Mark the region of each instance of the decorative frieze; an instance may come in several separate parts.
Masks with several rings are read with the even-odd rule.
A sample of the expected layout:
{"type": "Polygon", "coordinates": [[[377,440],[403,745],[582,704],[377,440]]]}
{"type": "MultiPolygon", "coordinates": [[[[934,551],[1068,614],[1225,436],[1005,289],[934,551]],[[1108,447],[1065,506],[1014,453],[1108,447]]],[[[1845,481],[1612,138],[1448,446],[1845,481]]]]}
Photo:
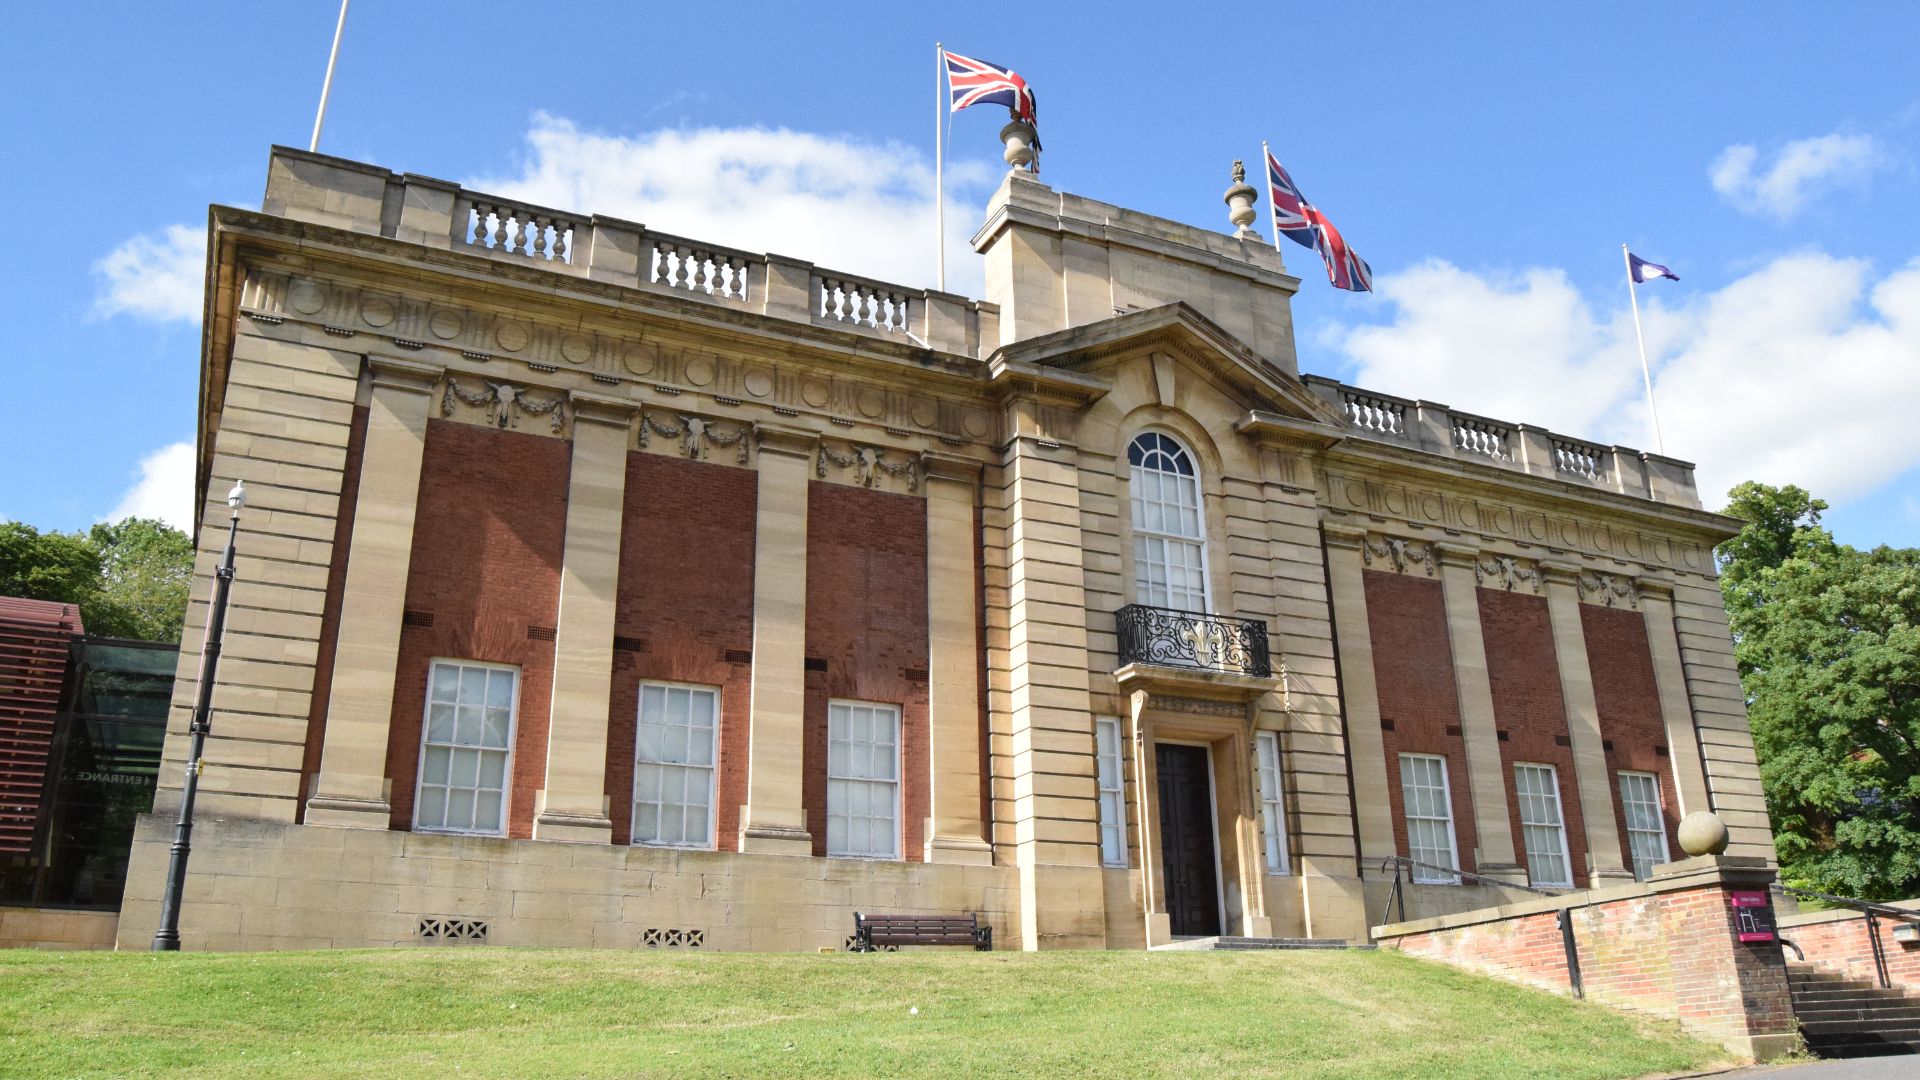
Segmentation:
{"type": "Polygon", "coordinates": [[[1240,719],[1244,719],[1248,715],[1247,706],[1242,702],[1183,697],[1153,694],[1149,706],[1155,710],[1240,719]]]}
{"type": "Polygon", "coordinates": [[[846,451],[838,451],[821,441],[816,458],[816,475],[823,479],[827,477],[829,464],[845,469],[854,469],[859,487],[876,487],[882,475],[904,477],[907,490],[915,492],[918,488],[918,462],[910,456],[898,461],[890,460],[884,450],[873,446],[848,443],[846,451]]]}
{"type": "Polygon", "coordinates": [[[1363,538],[1360,547],[1364,565],[1372,566],[1376,558],[1389,561],[1395,573],[1410,573],[1409,567],[1423,568],[1427,577],[1434,577],[1435,565],[1431,545],[1423,542],[1390,536],[1382,536],[1377,539],[1370,535],[1363,538]]]}
{"type": "Polygon", "coordinates": [[[681,455],[691,459],[705,459],[708,446],[737,448],[737,462],[745,466],[749,459],[748,425],[730,424],[688,414],[673,414],[679,422],[662,421],[660,410],[643,410],[638,428],[638,442],[641,447],[649,447],[650,435],[656,434],[665,438],[681,440],[681,455]]]}
{"type": "Polygon", "coordinates": [[[1612,607],[1616,606],[1637,609],[1640,595],[1636,579],[1623,575],[1597,571],[1581,573],[1576,579],[1583,601],[1612,607]]]}
{"type": "Polygon", "coordinates": [[[564,398],[532,398],[525,389],[504,382],[486,381],[482,383],[483,389],[468,389],[450,375],[446,380],[440,411],[443,417],[453,417],[456,400],[472,407],[487,410],[494,426],[501,428],[518,427],[522,415],[544,415],[549,417],[552,432],[559,435],[564,429],[564,398]]]}
{"type": "Polygon", "coordinates": [[[251,319],[271,325],[290,317],[337,335],[366,332],[408,342],[441,345],[473,360],[515,359],[540,372],[574,371],[649,384],[671,393],[690,391],[797,411],[812,411],[897,429],[981,441],[994,438],[1000,422],[993,409],[972,401],[929,394],[923,389],[878,385],[871,379],[812,371],[801,365],[773,363],[759,356],[734,355],[666,340],[633,340],[580,326],[448,303],[434,299],[249,266],[242,285],[240,307],[251,319]]]}
{"type": "Polygon", "coordinates": [[[1473,567],[1476,585],[1487,587],[1490,581],[1507,591],[1515,591],[1523,584],[1529,586],[1532,592],[1538,594],[1540,586],[1539,576],[1534,566],[1523,564],[1521,560],[1505,555],[1495,553],[1475,560],[1473,567]]]}
{"type": "Polygon", "coordinates": [[[1408,484],[1329,469],[1322,501],[1333,510],[1392,519],[1526,545],[1539,545],[1609,559],[1621,559],[1704,574],[1713,572],[1708,548],[1698,543],[1616,523],[1583,518],[1497,499],[1408,484]]]}

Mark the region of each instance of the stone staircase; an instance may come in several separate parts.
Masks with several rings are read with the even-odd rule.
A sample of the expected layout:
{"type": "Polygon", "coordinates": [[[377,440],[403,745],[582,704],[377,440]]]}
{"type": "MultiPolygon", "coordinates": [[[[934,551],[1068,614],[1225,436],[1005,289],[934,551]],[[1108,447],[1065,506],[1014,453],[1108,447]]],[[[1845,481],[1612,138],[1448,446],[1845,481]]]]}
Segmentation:
{"type": "Polygon", "coordinates": [[[1359,944],[1336,938],[1264,938],[1229,936],[1210,936],[1178,939],[1170,943],[1152,947],[1153,951],[1245,951],[1268,950],[1372,950],[1377,947],[1372,944],[1359,944]]]}
{"type": "Polygon", "coordinates": [[[1794,1008],[1809,1050],[1824,1059],[1920,1053],[1920,994],[1897,989],[1881,989],[1870,980],[1863,980],[1799,964],[1787,965],[1794,1008]]]}

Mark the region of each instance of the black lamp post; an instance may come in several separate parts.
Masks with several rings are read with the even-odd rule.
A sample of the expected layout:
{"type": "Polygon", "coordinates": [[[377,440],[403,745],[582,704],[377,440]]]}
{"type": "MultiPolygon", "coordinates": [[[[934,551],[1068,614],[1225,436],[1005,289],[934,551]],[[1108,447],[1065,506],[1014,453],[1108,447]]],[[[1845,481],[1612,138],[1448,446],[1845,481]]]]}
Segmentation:
{"type": "Polygon", "coordinates": [[[179,951],[179,912],[190,851],[190,836],[205,739],[210,730],[211,697],[217,674],[229,588],[234,577],[237,525],[246,497],[243,483],[236,482],[227,498],[231,513],[227,543],[218,569],[209,609],[194,707],[190,727],[190,746],[185,771],[182,799],[171,854],[158,927],[151,943],[151,951],[179,951]]]}

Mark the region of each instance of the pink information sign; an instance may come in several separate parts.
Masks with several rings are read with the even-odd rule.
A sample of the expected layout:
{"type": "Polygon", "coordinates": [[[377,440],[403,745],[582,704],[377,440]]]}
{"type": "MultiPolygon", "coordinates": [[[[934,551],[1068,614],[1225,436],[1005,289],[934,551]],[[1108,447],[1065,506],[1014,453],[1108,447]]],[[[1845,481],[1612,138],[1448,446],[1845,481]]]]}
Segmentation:
{"type": "Polygon", "coordinates": [[[1777,940],[1769,896],[1766,890],[1736,890],[1729,893],[1730,905],[1734,910],[1738,940],[1742,942],[1772,942],[1777,940]]]}

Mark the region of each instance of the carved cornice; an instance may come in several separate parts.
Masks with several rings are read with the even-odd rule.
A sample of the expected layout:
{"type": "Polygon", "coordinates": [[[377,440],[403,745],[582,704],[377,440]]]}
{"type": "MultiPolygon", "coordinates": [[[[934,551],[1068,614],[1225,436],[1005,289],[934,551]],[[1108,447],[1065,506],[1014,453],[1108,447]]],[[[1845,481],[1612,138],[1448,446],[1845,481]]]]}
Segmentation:
{"type": "Polygon", "coordinates": [[[813,457],[819,443],[819,436],[813,432],[777,425],[761,423],[753,425],[753,438],[760,452],[809,459],[813,457]]]}
{"type": "Polygon", "coordinates": [[[978,461],[960,456],[932,451],[923,451],[920,456],[921,473],[930,484],[936,481],[961,483],[971,487],[978,483],[983,471],[983,465],[978,461]]]}
{"type": "Polygon", "coordinates": [[[631,423],[639,406],[635,401],[575,390],[568,393],[568,400],[575,423],[595,423],[616,427],[625,427],[631,423]]]}
{"type": "Polygon", "coordinates": [[[1540,560],[1536,564],[1537,570],[1544,583],[1551,586],[1563,586],[1577,589],[1582,569],[1577,564],[1555,561],[1540,560]]]}
{"type": "Polygon", "coordinates": [[[1674,583],[1668,580],[1644,577],[1640,577],[1635,584],[1640,597],[1644,602],[1664,603],[1671,604],[1674,596],[1674,583]]]}
{"type": "Polygon", "coordinates": [[[1434,558],[1441,566],[1472,569],[1477,563],[1480,553],[1478,548],[1468,545],[1442,541],[1432,543],[1430,547],[1434,558]]]}
{"type": "Polygon", "coordinates": [[[1327,545],[1334,548],[1359,551],[1365,546],[1367,534],[1365,529],[1331,521],[1324,521],[1321,526],[1327,545]]]}
{"type": "Polygon", "coordinates": [[[415,362],[372,354],[367,354],[366,360],[374,386],[423,393],[431,392],[441,375],[440,369],[415,362]]]}
{"type": "Polygon", "coordinates": [[[638,432],[638,444],[643,447],[650,445],[650,436],[656,434],[665,438],[681,440],[680,455],[695,460],[706,459],[708,446],[737,447],[737,464],[748,464],[751,428],[744,423],[719,421],[695,415],[652,408],[642,410],[638,432]],[[672,418],[663,420],[662,415],[672,418]]]}

